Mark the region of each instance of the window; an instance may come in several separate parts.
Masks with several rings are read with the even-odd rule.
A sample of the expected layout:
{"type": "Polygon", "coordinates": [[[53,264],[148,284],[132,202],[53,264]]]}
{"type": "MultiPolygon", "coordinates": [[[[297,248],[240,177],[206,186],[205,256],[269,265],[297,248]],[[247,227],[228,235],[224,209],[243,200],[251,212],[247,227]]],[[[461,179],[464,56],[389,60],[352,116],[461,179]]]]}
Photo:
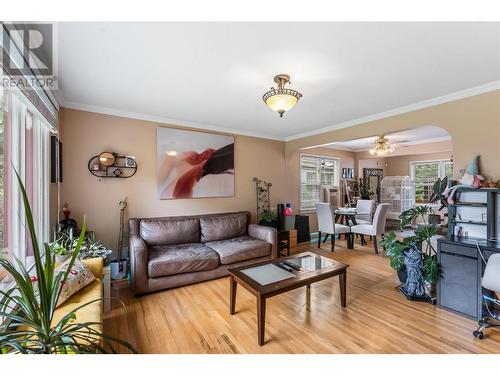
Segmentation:
{"type": "Polygon", "coordinates": [[[300,159],[300,210],[302,211],[315,210],[315,203],[319,202],[321,188],[322,186],[333,187],[339,185],[339,159],[301,154],[300,159]]]}
{"type": "Polygon", "coordinates": [[[432,189],[435,182],[438,178],[443,178],[446,176],[450,177],[452,174],[452,162],[448,160],[440,160],[436,161],[413,162],[410,164],[411,176],[412,179],[415,183],[415,204],[428,204],[430,196],[432,195],[432,189]]]}
{"type": "MultiPolygon", "coordinates": [[[[50,236],[49,219],[50,212],[49,203],[50,173],[50,134],[51,128],[42,116],[26,98],[17,91],[9,90],[4,92],[1,96],[0,117],[1,143],[0,168],[1,226],[0,233],[2,244],[0,250],[4,256],[17,258],[29,266],[32,260],[32,248],[26,226],[24,211],[19,185],[13,169],[15,168],[23,180],[31,206],[39,243],[48,242],[50,236]]],[[[6,277],[5,273],[0,268],[0,285],[10,282],[6,277]]]]}

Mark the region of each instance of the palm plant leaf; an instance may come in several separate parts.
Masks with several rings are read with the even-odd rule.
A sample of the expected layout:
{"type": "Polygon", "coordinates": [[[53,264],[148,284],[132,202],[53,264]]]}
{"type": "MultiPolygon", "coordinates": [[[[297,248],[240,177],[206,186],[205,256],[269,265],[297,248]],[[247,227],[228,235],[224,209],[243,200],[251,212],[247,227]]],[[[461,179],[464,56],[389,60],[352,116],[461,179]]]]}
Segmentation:
{"type": "Polygon", "coordinates": [[[55,254],[52,248],[47,244],[43,244],[43,255],[39,245],[35,230],[33,217],[29,202],[22,180],[16,171],[17,179],[19,183],[25,210],[26,225],[29,232],[29,237],[32,244],[36,280],[32,281],[30,274],[23,262],[17,259],[13,262],[0,256],[0,264],[13,279],[15,286],[5,291],[0,291],[0,353],[97,353],[116,352],[113,343],[120,345],[135,353],[135,349],[127,342],[103,333],[95,328],[103,325],[98,322],[89,322],[83,323],[73,322],[77,315],[77,311],[101,299],[96,299],[79,306],[63,316],[58,322],[54,322],[54,315],[63,285],[66,281],[79,253],[85,237],[86,221],[82,224],[82,230],[74,248],[67,268],[62,272],[55,272],[55,254]]]}

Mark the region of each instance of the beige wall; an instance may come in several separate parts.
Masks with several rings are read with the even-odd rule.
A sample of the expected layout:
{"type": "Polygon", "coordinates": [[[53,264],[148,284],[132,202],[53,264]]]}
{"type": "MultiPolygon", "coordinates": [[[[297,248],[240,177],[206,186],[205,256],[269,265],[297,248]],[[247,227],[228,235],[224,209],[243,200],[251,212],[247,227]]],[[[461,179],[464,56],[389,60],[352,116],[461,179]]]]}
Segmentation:
{"type": "Polygon", "coordinates": [[[421,161],[446,160],[450,160],[452,156],[452,152],[448,151],[443,152],[435,153],[428,154],[414,155],[408,155],[392,157],[385,158],[386,167],[385,176],[403,176],[410,175],[410,162],[421,161]]]}
{"type": "MultiPolygon", "coordinates": [[[[356,156],[357,172],[357,176],[358,178],[363,177],[363,168],[383,169],[384,171],[384,175],[386,175],[385,168],[386,168],[385,159],[386,158],[360,158],[357,154],[356,156]]],[[[360,153],[355,153],[358,154],[360,153]]]]}
{"type": "MultiPolygon", "coordinates": [[[[488,177],[500,177],[500,164],[498,160],[498,147],[500,143],[500,90],[367,123],[286,142],[274,141],[236,135],[236,154],[235,197],[176,200],[157,200],[156,195],[156,127],[162,124],[66,109],[61,110],[60,120],[64,147],[64,182],[61,189],[61,202],[69,202],[73,210],[73,216],[81,222],[83,214],[87,215],[89,226],[106,245],[112,248],[116,247],[119,220],[118,201],[125,196],[129,196],[129,216],[161,216],[232,211],[241,209],[255,211],[255,191],[252,177],[257,176],[273,183],[271,194],[273,207],[278,202],[291,202],[297,213],[299,202],[299,173],[298,158],[302,148],[304,153],[336,156],[341,158],[341,167],[363,168],[362,157],[349,152],[317,147],[311,148],[317,145],[389,133],[426,125],[440,126],[449,132],[452,138],[455,172],[466,166],[471,158],[478,153],[482,155],[481,162],[482,173],[488,177]],[[87,171],[88,158],[104,150],[109,150],[128,155],[136,155],[139,166],[138,173],[131,179],[105,179],[100,181],[87,171]]],[[[314,231],[314,222],[310,227],[314,231]]]]}
{"type": "Polygon", "coordinates": [[[118,202],[128,195],[128,217],[141,217],[164,216],[249,210],[255,215],[256,205],[255,185],[251,178],[256,176],[272,183],[271,196],[273,206],[284,193],[286,184],[285,177],[284,142],[241,136],[235,136],[235,196],[226,198],[210,198],[167,200],[157,200],[156,185],[156,127],[161,124],[62,108],[60,116],[62,126],[64,183],[61,188],[61,203],[68,202],[72,209],[72,216],[81,224],[83,215],[87,215],[88,229],[96,231],[96,237],[112,250],[116,248],[119,226],[119,213],[118,202]],[[129,179],[98,179],[87,170],[87,160],[105,150],[135,156],[138,164],[137,174],[129,179]]]}
{"type": "Polygon", "coordinates": [[[438,160],[451,159],[453,155],[453,146],[452,141],[444,141],[425,144],[413,145],[398,147],[395,151],[385,158],[374,158],[368,151],[360,152],[356,152],[356,163],[358,166],[359,176],[362,176],[363,168],[379,168],[384,169],[384,176],[392,176],[409,175],[409,163],[413,161],[438,160]]]}
{"type": "MultiPolygon", "coordinates": [[[[353,152],[334,149],[323,147],[316,147],[303,150],[298,150],[289,155],[286,160],[286,173],[287,189],[286,202],[291,202],[295,213],[299,213],[300,203],[300,154],[304,154],[334,157],[340,159],[340,174],[343,168],[355,168],[355,153],[353,152]]],[[[315,214],[307,214],[310,218],[310,228],[312,232],[317,231],[317,220],[315,214]]]]}
{"type": "Polygon", "coordinates": [[[289,141],[286,144],[286,153],[290,154],[299,149],[339,141],[344,141],[394,132],[426,125],[433,125],[438,126],[448,131],[452,138],[454,154],[455,172],[467,166],[470,160],[477,154],[482,154],[480,166],[483,174],[489,177],[500,177],[500,164],[498,160],[498,150],[500,143],[500,89],[491,92],[390,117],[350,127],[289,141]]]}

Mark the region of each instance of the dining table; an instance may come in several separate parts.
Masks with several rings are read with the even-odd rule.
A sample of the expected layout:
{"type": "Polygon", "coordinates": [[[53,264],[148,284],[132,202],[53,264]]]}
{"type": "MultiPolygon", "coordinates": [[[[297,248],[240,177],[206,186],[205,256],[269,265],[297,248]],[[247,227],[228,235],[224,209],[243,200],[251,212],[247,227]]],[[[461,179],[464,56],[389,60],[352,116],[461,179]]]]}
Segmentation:
{"type": "MultiPolygon", "coordinates": [[[[335,222],[341,224],[345,225],[350,227],[358,224],[356,220],[356,217],[359,213],[356,208],[339,208],[334,211],[335,217],[335,222]]],[[[347,242],[347,249],[354,249],[354,236],[350,233],[346,233],[345,238],[347,242]]],[[[367,245],[363,235],[360,235],[362,245],[367,245]]]]}

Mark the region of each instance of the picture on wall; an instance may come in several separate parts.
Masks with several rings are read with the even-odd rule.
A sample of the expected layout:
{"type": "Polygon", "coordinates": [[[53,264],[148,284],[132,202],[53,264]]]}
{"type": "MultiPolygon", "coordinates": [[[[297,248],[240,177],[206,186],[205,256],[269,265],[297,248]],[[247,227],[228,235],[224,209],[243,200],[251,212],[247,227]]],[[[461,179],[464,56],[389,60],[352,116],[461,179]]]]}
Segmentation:
{"type": "Polygon", "coordinates": [[[159,199],[199,198],[204,197],[221,197],[234,196],[234,137],[223,135],[200,132],[158,127],[157,132],[157,182],[159,199]]]}

